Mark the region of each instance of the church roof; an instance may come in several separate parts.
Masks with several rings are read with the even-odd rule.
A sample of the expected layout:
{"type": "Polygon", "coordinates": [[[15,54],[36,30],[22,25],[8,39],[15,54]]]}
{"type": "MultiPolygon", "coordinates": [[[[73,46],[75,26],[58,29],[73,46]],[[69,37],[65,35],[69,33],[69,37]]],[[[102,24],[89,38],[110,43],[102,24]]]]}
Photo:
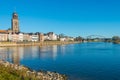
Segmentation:
{"type": "Polygon", "coordinates": [[[0,33],[7,33],[7,30],[0,30],[0,33]]]}

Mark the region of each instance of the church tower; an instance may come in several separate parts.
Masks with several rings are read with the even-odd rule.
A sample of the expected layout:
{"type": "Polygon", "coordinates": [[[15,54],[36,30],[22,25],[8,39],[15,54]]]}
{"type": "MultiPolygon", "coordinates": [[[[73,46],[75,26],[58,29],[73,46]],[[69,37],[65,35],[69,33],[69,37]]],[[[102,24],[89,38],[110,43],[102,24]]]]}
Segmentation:
{"type": "Polygon", "coordinates": [[[19,32],[19,24],[18,15],[15,11],[12,15],[12,32],[17,33],[19,32]]]}

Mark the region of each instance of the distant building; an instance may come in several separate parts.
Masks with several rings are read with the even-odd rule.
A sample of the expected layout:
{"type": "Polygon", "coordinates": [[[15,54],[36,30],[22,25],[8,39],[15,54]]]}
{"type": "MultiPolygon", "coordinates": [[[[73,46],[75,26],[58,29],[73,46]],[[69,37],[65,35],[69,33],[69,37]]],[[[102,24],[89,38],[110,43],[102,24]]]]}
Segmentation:
{"type": "Polygon", "coordinates": [[[9,33],[8,36],[8,41],[19,42],[23,42],[24,39],[23,38],[24,36],[23,35],[25,34],[21,33],[9,33]]]}
{"type": "Polygon", "coordinates": [[[29,33],[30,39],[30,41],[37,42],[35,41],[39,41],[39,35],[35,33],[29,33]]]}
{"type": "Polygon", "coordinates": [[[24,34],[23,33],[19,33],[18,36],[19,37],[18,40],[19,42],[23,42],[24,38],[23,39],[24,35],[23,37],[24,34]]]}
{"type": "Polygon", "coordinates": [[[15,33],[12,33],[11,36],[11,41],[16,42],[18,42],[19,38],[19,35],[15,33]]]}
{"type": "Polygon", "coordinates": [[[6,30],[0,30],[0,41],[7,41],[8,39],[8,34],[6,30]]]}
{"type": "Polygon", "coordinates": [[[46,34],[44,34],[44,39],[45,41],[50,40],[48,35],[46,34]]]}
{"type": "Polygon", "coordinates": [[[42,42],[44,41],[44,34],[40,33],[39,36],[39,41],[42,42]]]}
{"type": "Polygon", "coordinates": [[[12,33],[8,33],[8,41],[12,41],[12,33]]]}
{"type": "Polygon", "coordinates": [[[49,38],[49,40],[57,40],[57,35],[52,32],[50,32],[48,33],[47,34],[49,38]]]}
{"type": "Polygon", "coordinates": [[[11,28],[12,32],[16,33],[20,32],[19,29],[19,24],[18,15],[15,11],[12,15],[11,26],[11,28]]]}
{"type": "Polygon", "coordinates": [[[68,37],[67,36],[66,41],[74,41],[74,38],[72,37],[68,37]]]}
{"type": "Polygon", "coordinates": [[[60,38],[60,41],[66,41],[66,38],[60,38]]]}
{"type": "Polygon", "coordinates": [[[23,41],[28,42],[26,41],[31,41],[30,35],[28,33],[24,33],[23,37],[23,41]]]}

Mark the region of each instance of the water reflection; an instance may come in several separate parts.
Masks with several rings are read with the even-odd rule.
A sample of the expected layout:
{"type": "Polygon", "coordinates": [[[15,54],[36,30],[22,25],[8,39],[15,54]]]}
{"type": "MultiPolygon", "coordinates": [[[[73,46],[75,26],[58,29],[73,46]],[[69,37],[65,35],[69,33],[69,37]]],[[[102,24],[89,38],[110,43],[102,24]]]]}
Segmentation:
{"type": "Polygon", "coordinates": [[[20,64],[20,61],[24,59],[35,59],[40,58],[41,59],[45,59],[49,58],[55,60],[58,54],[57,55],[59,49],[64,55],[65,51],[65,45],[61,46],[54,45],[52,46],[41,46],[43,47],[36,46],[22,47],[6,47],[0,48],[0,59],[6,60],[16,64],[20,64]]]}
{"type": "Polygon", "coordinates": [[[8,56],[7,53],[7,49],[5,48],[0,48],[0,59],[5,60],[7,60],[8,56]]]}
{"type": "Polygon", "coordinates": [[[61,53],[64,55],[65,53],[65,46],[67,45],[61,45],[60,48],[61,53]]]}
{"type": "Polygon", "coordinates": [[[40,58],[45,58],[43,59],[47,58],[50,58],[55,59],[57,56],[57,47],[58,49],[57,45],[52,45],[54,46],[44,46],[39,48],[40,58]]]}
{"type": "Polygon", "coordinates": [[[13,49],[12,47],[13,53],[12,52],[12,57],[11,60],[12,58],[12,63],[17,64],[19,64],[20,56],[18,47],[14,47],[13,49]]]}

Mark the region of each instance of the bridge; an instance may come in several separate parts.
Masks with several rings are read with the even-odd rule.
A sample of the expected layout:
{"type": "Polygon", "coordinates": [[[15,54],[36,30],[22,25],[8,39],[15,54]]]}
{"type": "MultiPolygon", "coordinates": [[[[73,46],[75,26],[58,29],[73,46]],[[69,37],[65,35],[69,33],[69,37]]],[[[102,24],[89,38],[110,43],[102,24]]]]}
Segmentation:
{"type": "Polygon", "coordinates": [[[104,36],[98,35],[90,35],[86,37],[90,39],[99,38],[106,38],[104,36]]]}
{"type": "Polygon", "coordinates": [[[86,37],[86,41],[91,42],[100,42],[103,41],[101,42],[105,41],[106,37],[105,39],[105,36],[99,35],[90,35],[86,37]]]}

